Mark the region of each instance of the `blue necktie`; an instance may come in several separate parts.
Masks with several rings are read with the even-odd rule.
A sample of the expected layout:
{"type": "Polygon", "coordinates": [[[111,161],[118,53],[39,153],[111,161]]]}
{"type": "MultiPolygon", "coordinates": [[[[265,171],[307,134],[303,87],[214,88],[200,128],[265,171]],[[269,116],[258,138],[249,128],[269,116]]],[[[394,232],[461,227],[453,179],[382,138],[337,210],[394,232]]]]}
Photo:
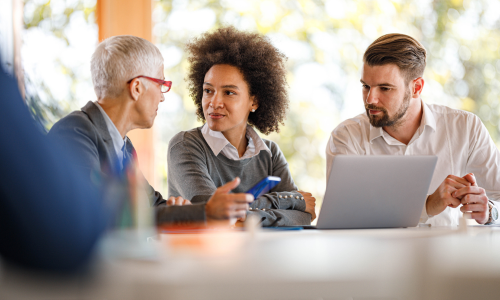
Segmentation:
{"type": "Polygon", "coordinates": [[[122,166],[124,171],[128,168],[131,162],[131,158],[127,151],[126,146],[126,142],[125,142],[122,148],[123,157],[122,162],[122,166]]]}

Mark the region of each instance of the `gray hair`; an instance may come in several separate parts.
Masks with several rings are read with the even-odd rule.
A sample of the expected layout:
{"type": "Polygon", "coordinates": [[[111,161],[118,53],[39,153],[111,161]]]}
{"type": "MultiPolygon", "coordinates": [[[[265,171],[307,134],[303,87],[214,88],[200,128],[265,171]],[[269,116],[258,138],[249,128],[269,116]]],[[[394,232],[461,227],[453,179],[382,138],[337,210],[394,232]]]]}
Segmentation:
{"type": "Polygon", "coordinates": [[[152,77],[157,76],[157,72],[163,63],[163,58],[158,48],[148,41],[139,37],[128,35],[112,36],[105,40],[98,45],[91,59],[91,72],[94,90],[99,100],[105,97],[117,97],[123,92],[124,84],[131,79],[140,75],[152,77]]]}

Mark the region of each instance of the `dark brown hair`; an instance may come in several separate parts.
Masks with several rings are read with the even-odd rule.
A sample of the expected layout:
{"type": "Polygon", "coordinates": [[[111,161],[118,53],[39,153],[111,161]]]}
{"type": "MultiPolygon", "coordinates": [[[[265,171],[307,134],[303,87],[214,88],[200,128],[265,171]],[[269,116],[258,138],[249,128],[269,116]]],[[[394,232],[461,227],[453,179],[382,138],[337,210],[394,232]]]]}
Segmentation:
{"type": "Polygon", "coordinates": [[[376,39],[367,49],[363,57],[363,61],[370,66],[378,66],[392,63],[397,65],[408,83],[412,80],[422,76],[426,65],[426,50],[418,41],[407,35],[394,33],[392,34],[387,34],[376,39]]]}
{"type": "Polygon", "coordinates": [[[212,66],[219,64],[227,64],[238,68],[242,74],[249,87],[250,95],[254,96],[259,106],[257,110],[249,115],[248,123],[264,134],[279,131],[279,124],[283,124],[288,106],[288,100],[285,63],[287,57],[273,46],[268,38],[259,34],[240,31],[231,26],[221,28],[213,32],[204,33],[187,44],[186,49],[189,55],[188,60],[190,64],[187,78],[188,88],[196,106],[198,119],[204,121],[202,102],[203,92],[203,85],[205,76],[212,66]]]}

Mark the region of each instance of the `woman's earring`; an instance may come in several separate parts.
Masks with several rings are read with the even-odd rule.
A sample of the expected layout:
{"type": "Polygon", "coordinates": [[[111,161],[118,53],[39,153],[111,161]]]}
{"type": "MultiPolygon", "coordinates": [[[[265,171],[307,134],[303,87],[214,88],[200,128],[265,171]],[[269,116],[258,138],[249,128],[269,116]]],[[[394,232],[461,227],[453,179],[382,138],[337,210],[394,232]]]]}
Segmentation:
{"type": "Polygon", "coordinates": [[[255,112],[255,109],[252,109],[251,112],[255,112]]]}

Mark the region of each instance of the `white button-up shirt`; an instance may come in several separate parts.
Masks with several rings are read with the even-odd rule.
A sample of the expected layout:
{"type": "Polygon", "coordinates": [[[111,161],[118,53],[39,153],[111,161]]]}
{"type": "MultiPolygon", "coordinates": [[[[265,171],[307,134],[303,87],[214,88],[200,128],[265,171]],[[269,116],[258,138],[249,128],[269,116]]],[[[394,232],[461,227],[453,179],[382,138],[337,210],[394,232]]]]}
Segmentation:
{"type": "MultiPolygon", "coordinates": [[[[408,145],[400,142],[391,136],[380,127],[371,126],[368,116],[364,113],[343,122],[332,131],[326,150],[327,162],[327,174],[329,175],[334,156],[340,154],[375,155],[437,155],[438,159],[435,171],[428,191],[429,195],[433,193],[449,174],[461,177],[469,173],[474,173],[478,185],[486,190],[488,198],[494,201],[496,207],[500,210],[500,153],[489,135],[488,131],[477,116],[471,113],[439,105],[427,105],[422,100],[423,114],[421,123],[408,145]]],[[[440,215],[428,217],[424,207],[421,217],[421,222],[425,222],[434,226],[444,226],[457,225],[462,214],[458,208],[447,207],[440,215]]]]}
{"type": "Polygon", "coordinates": [[[115,125],[97,101],[93,103],[98,107],[102,114],[106,124],[108,130],[112,139],[114,149],[116,154],[118,158],[118,163],[120,167],[120,171],[123,167],[124,151],[123,151],[126,141],[126,136],[123,140],[120,133],[118,130],[115,125]]]}
{"type": "Polygon", "coordinates": [[[272,156],[271,151],[251,126],[247,125],[246,132],[246,136],[248,140],[248,144],[245,152],[243,156],[239,158],[239,154],[237,150],[224,136],[221,132],[217,131],[212,131],[206,123],[202,128],[201,132],[204,138],[209,146],[213,152],[216,157],[221,151],[224,156],[232,160],[240,160],[250,158],[257,155],[262,151],[267,151],[272,156]]]}

